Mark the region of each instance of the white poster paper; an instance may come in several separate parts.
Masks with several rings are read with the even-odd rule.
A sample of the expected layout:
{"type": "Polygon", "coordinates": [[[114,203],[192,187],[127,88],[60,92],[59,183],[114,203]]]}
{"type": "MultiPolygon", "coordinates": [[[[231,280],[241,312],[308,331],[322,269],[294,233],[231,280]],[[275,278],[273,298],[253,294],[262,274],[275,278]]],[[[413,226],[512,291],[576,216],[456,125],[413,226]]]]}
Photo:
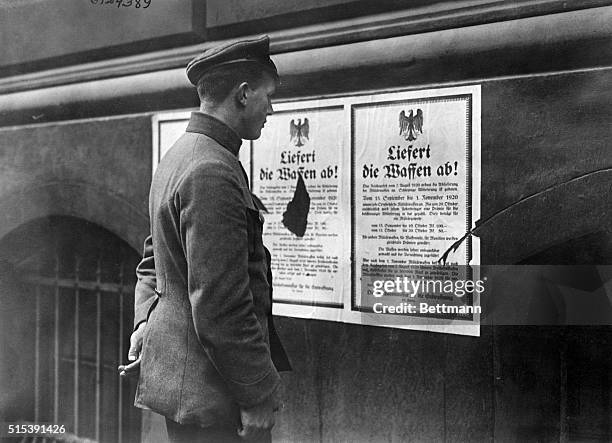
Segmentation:
{"type": "Polygon", "coordinates": [[[348,240],[345,230],[345,209],[341,207],[341,177],[349,172],[347,166],[343,161],[345,134],[343,120],[344,110],[342,106],[277,111],[268,121],[260,139],[253,144],[251,176],[253,192],[261,199],[268,211],[264,227],[264,243],[272,252],[272,267],[274,278],[274,300],[275,304],[303,305],[336,308],[343,308],[344,277],[346,277],[348,257],[348,240]]]}
{"type": "Polygon", "coordinates": [[[352,110],[353,142],[353,234],[355,250],[353,310],[380,312],[385,306],[391,306],[395,312],[410,316],[425,316],[430,318],[471,320],[471,301],[462,290],[457,297],[456,281],[474,281],[470,268],[465,266],[472,261],[472,238],[467,239],[442,267],[438,262],[448,248],[472,227],[472,172],[473,164],[472,141],[472,94],[453,94],[449,95],[379,102],[355,105],[352,110]],[[381,291],[383,283],[390,289],[381,291]],[[382,292],[388,297],[382,301],[382,292]]]}

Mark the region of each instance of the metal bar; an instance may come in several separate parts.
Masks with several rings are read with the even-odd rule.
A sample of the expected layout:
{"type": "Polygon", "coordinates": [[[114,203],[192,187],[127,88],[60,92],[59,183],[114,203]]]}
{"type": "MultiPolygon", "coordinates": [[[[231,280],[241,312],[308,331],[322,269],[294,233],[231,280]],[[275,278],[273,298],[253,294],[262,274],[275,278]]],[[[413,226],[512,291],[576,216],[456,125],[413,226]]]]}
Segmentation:
{"type": "Polygon", "coordinates": [[[561,342],[559,350],[559,369],[560,373],[559,412],[560,416],[559,443],[566,443],[570,441],[569,436],[568,409],[568,388],[567,357],[568,353],[567,336],[563,334],[561,336],[561,342]]]}
{"type": "MultiPolygon", "coordinates": [[[[122,290],[124,281],[124,270],[125,262],[122,260],[119,273],[119,287],[118,291],[119,299],[119,348],[118,362],[121,363],[125,357],[124,352],[123,336],[124,334],[124,295],[122,290]]],[[[118,443],[122,443],[123,431],[123,393],[122,378],[118,377],[118,437],[117,439],[118,443]]]]}
{"type": "MultiPolygon", "coordinates": [[[[96,294],[96,374],[95,381],[96,379],[95,394],[95,440],[100,442],[100,424],[101,402],[101,321],[101,292],[99,288],[96,294]]],[[[98,283],[98,289],[101,279],[101,258],[99,258],[97,263],[96,276],[96,282],[98,283]]]]}
{"type": "Polygon", "coordinates": [[[34,422],[38,423],[40,420],[40,339],[41,319],[40,296],[40,288],[37,284],[35,287],[35,309],[36,311],[35,316],[36,320],[35,339],[35,369],[34,394],[35,398],[34,401],[35,405],[34,418],[34,422]]]}
{"type": "MultiPolygon", "coordinates": [[[[89,368],[95,370],[96,364],[95,359],[90,360],[80,357],[79,360],[79,366],[89,368]]],[[[113,364],[106,364],[102,363],[101,368],[106,370],[113,371],[118,368],[113,364]]],[[[60,362],[71,364],[74,364],[74,359],[66,357],[60,357],[60,362]]]]}
{"type": "Polygon", "coordinates": [[[128,287],[120,288],[120,285],[116,283],[109,283],[93,281],[80,280],[76,283],[75,280],[58,278],[41,277],[34,275],[28,275],[23,277],[23,281],[33,284],[37,284],[43,286],[49,286],[53,287],[58,286],[62,288],[74,289],[78,285],[79,289],[84,290],[108,292],[114,294],[120,290],[128,291],[133,288],[128,287]]]}
{"type": "Polygon", "coordinates": [[[79,429],[78,414],[79,416],[79,263],[79,258],[78,255],[75,259],[75,274],[74,287],[75,291],[74,332],[74,379],[73,388],[74,402],[73,406],[74,420],[74,431],[75,435],[78,435],[79,429]]]}
{"type": "Polygon", "coordinates": [[[56,252],[55,259],[55,277],[56,283],[54,287],[54,385],[53,420],[54,424],[59,422],[59,338],[60,334],[59,327],[59,286],[57,282],[59,279],[59,258],[56,252]]]}

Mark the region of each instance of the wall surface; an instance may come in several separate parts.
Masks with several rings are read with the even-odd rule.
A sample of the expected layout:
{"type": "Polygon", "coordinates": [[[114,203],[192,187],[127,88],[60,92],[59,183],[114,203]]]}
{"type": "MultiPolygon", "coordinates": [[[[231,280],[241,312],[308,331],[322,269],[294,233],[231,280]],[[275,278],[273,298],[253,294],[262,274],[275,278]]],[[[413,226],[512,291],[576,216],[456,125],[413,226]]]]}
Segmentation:
{"type": "MultiPolygon", "coordinates": [[[[487,0],[463,0],[450,2],[441,0],[335,0],[331,1],[313,0],[293,1],[261,0],[255,1],[177,0],[20,0],[0,3],[0,40],[4,42],[0,52],[0,79],[8,78],[10,83],[20,80],[20,88],[33,89],[42,81],[53,84],[77,81],[74,74],[99,63],[122,64],[121,58],[130,55],[138,60],[139,66],[129,70],[143,72],[181,66],[203,48],[220,40],[269,34],[273,36],[272,53],[309,48],[319,48],[358,41],[417,34],[531,17],[548,16],[557,13],[582,10],[611,4],[610,0],[522,0],[511,2],[487,0]],[[36,74],[47,70],[42,79],[21,78],[25,74],[36,74]],[[159,50],[167,50],[170,60],[159,60],[159,50]],[[64,68],[69,72],[68,78],[58,79],[57,74],[64,68]],[[154,67],[142,60],[154,58],[154,67]],[[192,52],[187,45],[194,45],[196,52],[192,52]],[[186,60],[182,54],[186,51],[190,54],[186,60]]],[[[109,72],[98,72],[93,78],[109,77],[109,72]]],[[[114,68],[111,77],[119,74],[114,68]]],[[[0,81],[0,92],[4,89],[0,81]]]]}
{"type": "Polygon", "coordinates": [[[51,68],[72,63],[107,58],[112,55],[149,51],[177,43],[189,43],[203,40],[205,17],[202,2],[195,0],[147,0],[149,6],[144,10],[145,0],[110,1],[106,0],[21,0],[0,3],[0,41],[5,42],[0,49],[0,73],[12,73],[51,68]],[[172,20],[167,20],[167,16],[172,16],[172,20]]]}
{"type": "MultiPolygon", "coordinates": [[[[276,435],[280,441],[560,441],[589,438],[604,441],[610,433],[610,357],[603,352],[612,342],[610,327],[561,327],[529,326],[483,327],[479,339],[283,318],[276,322],[293,360],[294,372],[285,377],[286,408],[282,410],[276,435]],[[576,406],[576,395],[595,400],[601,407],[576,406]]],[[[612,154],[609,145],[612,135],[612,94],[607,86],[612,82],[612,69],[482,81],[482,220],[509,207],[513,207],[481,229],[482,264],[515,264],[531,258],[530,264],[600,265],[612,263],[611,214],[612,154]],[[515,204],[524,197],[541,193],[522,204],[515,204]]],[[[504,300],[517,310],[529,309],[534,301],[517,293],[514,300],[504,300]]]]}
{"type": "Polygon", "coordinates": [[[138,251],[142,251],[142,243],[148,231],[148,193],[151,175],[151,118],[143,115],[138,117],[110,118],[62,123],[58,125],[38,125],[0,129],[0,238],[22,224],[34,219],[54,215],[64,215],[78,217],[103,227],[114,233],[138,251]]]}
{"type": "MultiPolygon", "coordinates": [[[[603,392],[603,404],[610,405],[610,358],[594,348],[587,348],[584,343],[593,342],[607,348],[612,338],[610,328],[546,327],[483,327],[479,338],[434,335],[425,333],[283,318],[278,320],[281,337],[287,342],[295,371],[285,378],[286,407],[282,412],[276,434],[280,441],[470,441],[554,441],[585,438],[589,433],[604,440],[610,431],[606,407],[592,412],[596,424],[587,433],[581,424],[589,417],[580,406],[564,417],[569,387],[584,390],[594,383],[593,392],[603,392]],[[590,376],[586,387],[579,380],[590,368],[605,377],[590,376]],[[575,355],[589,355],[587,363],[575,355]]],[[[612,152],[608,146],[612,137],[612,95],[606,85],[612,83],[612,69],[538,76],[482,82],[482,220],[509,206],[513,207],[481,229],[482,264],[516,264],[533,256],[530,264],[612,264],[611,222],[612,152]],[[541,194],[522,204],[515,204],[524,197],[541,194]],[[538,254],[557,247],[556,255],[538,254]],[[560,245],[577,238],[570,248],[560,245]]],[[[534,301],[517,293],[515,300],[504,300],[518,310],[528,309],[534,301]]]]}
{"type": "Polygon", "coordinates": [[[605,250],[606,234],[612,232],[610,217],[612,202],[609,196],[612,189],[612,151],[609,146],[612,135],[612,94],[608,86],[612,80],[612,68],[585,72],[527,77],[514,80],[503,80],[483,83],[482,124],[482,220],[506,208],[502,216],[491,221],[490,225],[482,228],[483,264],[513,264],[554,245],[589,234],[598,232],[605,250]],[[515,203],[528,196],[533,198],[519,204],[515,203]]]}

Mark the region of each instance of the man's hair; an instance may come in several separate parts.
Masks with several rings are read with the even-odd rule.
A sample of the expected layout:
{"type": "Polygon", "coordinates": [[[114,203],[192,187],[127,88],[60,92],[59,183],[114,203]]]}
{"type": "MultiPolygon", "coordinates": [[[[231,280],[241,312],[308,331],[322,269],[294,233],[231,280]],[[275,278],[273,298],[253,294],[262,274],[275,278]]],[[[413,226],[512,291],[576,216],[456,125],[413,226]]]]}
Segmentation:
{"type": "Polygon", "coordinates": [[[220,103],[227,97],[235,86],[243,82],[247,82],[251,88],[256,88],[260,86],[264,79],[265,73],[278,82],[278,76],[269,71],[257,63],[251,62],[224,65],[214,68],[202,75],[197,84],[197,90],[200,101],[208,101],[214,103],[220,103]]]}

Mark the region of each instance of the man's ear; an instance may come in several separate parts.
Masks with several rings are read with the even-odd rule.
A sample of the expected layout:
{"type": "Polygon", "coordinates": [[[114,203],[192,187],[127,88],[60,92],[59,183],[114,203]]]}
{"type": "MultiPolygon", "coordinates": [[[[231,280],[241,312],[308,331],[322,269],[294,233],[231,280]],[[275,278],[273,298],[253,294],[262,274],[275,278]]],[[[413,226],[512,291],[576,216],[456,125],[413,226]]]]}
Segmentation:
{"type": "Polygon", "coordinates": [[[243,82],[237,87],[235,96],[238,103],[243,106],[246,106],[249,92],[250,88],[247,82],[243,82]]]}

